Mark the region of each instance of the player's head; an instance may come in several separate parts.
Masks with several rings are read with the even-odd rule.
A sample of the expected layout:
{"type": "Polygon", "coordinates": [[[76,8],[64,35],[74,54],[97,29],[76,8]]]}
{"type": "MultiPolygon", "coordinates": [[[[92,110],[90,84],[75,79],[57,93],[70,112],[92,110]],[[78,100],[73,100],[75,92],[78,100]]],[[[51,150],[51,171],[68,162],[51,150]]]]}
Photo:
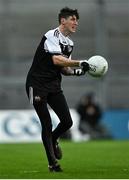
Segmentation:
{"type": "Polygon", "coordinates": [[[66,7],[62,9],[61,8],[59,15],[58,16],[59,24],[61,24],[61,19],[64,18],[66,19],[70,16],[75,16],[78,21],[79,17],[79,14],[77,9],[71,9],[67,7],[66,7]]]}
{"type": "Polygon", "coordinates": [[[63,26],[65,30],[69,31],[71,33],[76,31],[76,26],[77,28],[79,18],[79,14],[77,10],[78,9],[71,9],[67,7],[66,7],[62,9],[61,8],[59,15],[58,13],[58,17],[59,25],[62,25],[63,26]]]}

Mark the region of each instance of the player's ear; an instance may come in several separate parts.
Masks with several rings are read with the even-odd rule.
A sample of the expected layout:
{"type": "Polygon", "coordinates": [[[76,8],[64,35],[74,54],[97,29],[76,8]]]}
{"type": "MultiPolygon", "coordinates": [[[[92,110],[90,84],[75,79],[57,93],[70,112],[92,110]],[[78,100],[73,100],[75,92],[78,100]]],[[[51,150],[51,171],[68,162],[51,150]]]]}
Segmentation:
{"type": "Polygon", "coordinates": [[[61,18],[61,24],[63,24],[64,26],[66,19],[65,18],[61,18]]]}

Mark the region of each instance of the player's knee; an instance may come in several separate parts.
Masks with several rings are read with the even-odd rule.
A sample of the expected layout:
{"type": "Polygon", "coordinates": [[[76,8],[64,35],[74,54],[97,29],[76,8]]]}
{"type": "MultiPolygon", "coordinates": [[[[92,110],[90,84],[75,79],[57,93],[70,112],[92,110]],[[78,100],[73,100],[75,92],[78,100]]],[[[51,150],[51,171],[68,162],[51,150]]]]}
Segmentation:
{"type": "Polygon", "coordinates": [[[73,124],[73,121],[71,119],[68,124],[69,128],[71,128],[73,124]]]}
{"type": "Polygon", "coordinates": [[[66,129],[72,128],[71,127],[73,124],[73,122],[70,118],[69,121],[68,119],[66,124],[65,122],[66,129]]]}

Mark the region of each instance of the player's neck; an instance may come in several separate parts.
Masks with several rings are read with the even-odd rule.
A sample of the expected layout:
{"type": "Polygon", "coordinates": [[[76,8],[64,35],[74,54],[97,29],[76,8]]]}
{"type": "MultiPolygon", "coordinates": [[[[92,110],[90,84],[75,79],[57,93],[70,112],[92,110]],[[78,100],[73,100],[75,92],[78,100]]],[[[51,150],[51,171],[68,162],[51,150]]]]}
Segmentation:
{"type": "Polygon", "coordinates": [[[69,36],[71,33],[62,26],[60,24],[59,28],[60,32],[65,36],[69,36]]]}

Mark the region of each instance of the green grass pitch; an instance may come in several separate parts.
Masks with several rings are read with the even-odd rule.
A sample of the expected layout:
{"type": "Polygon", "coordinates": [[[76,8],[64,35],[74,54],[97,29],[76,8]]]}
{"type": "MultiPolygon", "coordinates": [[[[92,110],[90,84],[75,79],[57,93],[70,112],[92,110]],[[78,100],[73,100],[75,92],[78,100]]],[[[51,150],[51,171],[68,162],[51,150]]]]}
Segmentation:
{"type": "Polygon", "coordinates": [[[58,173],[49,173],[47,166],[47,162],[45,152],[41,143],[7,144],[0,144],[0,179],[90,179],[94,178],[99,179],[129,179],[129,141],[93,141],[77,143],[64,141],[60,142],[63,152],[63,158],[60,162],[64,172],[58,173]]]}

